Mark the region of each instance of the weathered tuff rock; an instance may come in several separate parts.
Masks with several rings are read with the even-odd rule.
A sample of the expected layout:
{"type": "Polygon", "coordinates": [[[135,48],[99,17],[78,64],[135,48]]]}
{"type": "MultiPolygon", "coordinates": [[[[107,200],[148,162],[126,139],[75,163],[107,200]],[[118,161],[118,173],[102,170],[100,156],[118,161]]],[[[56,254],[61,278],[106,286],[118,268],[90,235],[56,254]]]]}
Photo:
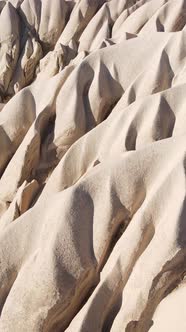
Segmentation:
{"type": "Polygon", "coordinates": [[[76,0],[10,0],[0,2],[0,233],[0,331],[5,332],[108,332],[138,332],[185,331],[186,218],[186,110],[186,0],[76,0]]]}

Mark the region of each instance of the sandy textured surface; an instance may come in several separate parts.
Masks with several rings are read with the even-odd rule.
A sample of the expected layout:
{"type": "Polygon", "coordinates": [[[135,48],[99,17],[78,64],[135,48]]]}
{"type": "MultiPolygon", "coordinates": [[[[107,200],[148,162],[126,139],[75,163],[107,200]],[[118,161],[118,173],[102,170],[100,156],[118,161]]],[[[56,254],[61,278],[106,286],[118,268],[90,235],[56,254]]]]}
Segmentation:
{"type": "Polygon", "coordinates": [[[0,332],[169,332],[182,332],[186,331],[186,148],[186,0],[0,0],[0,332]]]}

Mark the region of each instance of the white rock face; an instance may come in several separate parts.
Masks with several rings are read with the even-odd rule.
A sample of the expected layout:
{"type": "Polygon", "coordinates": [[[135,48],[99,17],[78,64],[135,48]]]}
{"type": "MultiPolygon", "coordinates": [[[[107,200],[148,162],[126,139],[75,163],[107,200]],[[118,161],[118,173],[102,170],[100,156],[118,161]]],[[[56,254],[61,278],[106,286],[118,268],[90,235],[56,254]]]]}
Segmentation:
{"type": "Polygon", "coordinates": [[[186,219],[186,52],[186,0],[54,0],[0,0],[0,332],[121,332],[144,332],[185,331],[186,219]]]}

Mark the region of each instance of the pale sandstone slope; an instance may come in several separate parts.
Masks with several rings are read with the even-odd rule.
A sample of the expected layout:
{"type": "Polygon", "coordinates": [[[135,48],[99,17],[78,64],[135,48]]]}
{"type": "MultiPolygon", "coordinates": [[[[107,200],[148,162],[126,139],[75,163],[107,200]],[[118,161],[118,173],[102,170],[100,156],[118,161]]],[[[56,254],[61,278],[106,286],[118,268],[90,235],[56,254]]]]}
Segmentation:
{"type": "Polygon", "coordinates": [[[186,217],[186,92],[186,0],[180,0],[18,0],[0,1],[0,211],[0,331],[5,332],[108,332],[144,332],[185,331],[186,217]]]}

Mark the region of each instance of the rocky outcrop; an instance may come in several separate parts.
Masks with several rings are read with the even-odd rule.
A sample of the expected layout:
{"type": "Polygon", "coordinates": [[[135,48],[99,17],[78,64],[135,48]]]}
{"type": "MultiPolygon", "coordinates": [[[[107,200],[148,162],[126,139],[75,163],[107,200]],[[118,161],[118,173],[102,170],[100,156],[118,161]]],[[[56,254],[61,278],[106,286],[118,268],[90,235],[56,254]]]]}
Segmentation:
{"type": "Polygon", "coordinates": [[[186,190],[185,182],[186,166],[185,94],[186,84],[186,0],[119,0],[103,1],[81,0],[76,1],[50,0],[0,1],[0,161],[0,331],[7,332],[85,332],[118,331],[135,332],[185,331],[185,317],[184,306],[186,263],[186,237],[185,202],[186,190]]]}

